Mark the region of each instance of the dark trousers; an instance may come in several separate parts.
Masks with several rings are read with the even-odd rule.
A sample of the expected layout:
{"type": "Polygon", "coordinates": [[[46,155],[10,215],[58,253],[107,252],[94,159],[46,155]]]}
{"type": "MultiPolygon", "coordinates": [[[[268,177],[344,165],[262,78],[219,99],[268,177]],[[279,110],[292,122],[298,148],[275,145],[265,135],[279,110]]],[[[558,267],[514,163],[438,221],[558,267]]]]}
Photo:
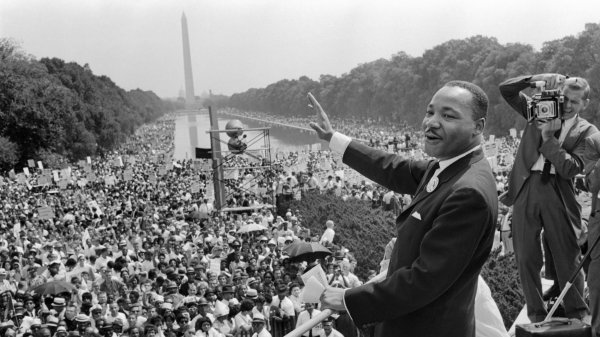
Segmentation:
{"type": "MultiPolygon", "coordinates": [[[[576,237],[560,196],[560,192],[556,186],[555,176],[551,177],[549,182],[541,183],[541,174],[532,173],[517,197],[513,209],[513,240],[518,269],[527,305],[527,312],[529,319],[533,322],[539,322],[545,318],[547,311],[543,300],[540,273],[544,261],[541,242],[541,231],[544,230],[544,235],[554,266],[554,270],[561,290],[577,268],[581,255],[580,249],[577,243],[576,237]]],[[[581,319],[588,310],[583,298],[583,276],[581,271],[564,299],[565,312],[568,317],[581,319]]]]}

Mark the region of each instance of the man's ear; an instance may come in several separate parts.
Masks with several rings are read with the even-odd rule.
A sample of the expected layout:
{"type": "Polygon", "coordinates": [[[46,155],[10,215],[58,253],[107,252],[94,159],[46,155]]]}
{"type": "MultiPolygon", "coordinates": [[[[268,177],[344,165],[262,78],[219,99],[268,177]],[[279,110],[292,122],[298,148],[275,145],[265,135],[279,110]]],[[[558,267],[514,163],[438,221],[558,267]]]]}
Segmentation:
{"type": "Polygon", "coordinates": [[[481,118],[475,121],[474,120],[475,126],[475,130],[474,128],[473,134],[474,136],[478,136],[483,134],[483,131],[485,127],[485,118],[481,118]]]}

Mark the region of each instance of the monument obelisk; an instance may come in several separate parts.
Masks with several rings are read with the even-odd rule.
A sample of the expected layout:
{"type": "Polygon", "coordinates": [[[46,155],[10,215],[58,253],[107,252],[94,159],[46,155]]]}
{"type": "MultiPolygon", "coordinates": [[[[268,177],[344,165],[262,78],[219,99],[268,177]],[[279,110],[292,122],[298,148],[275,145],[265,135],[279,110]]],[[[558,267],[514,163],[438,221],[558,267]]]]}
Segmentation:
{"type": "Polygon", "coordinates": [[[191,58],[189,40],[187,22],[186,18],[185,13],[182,13],[182,17],[181,21],[182,29],[183,51],[184,63],[185,83],[186,99],[186,105],[189,109],[195,105],[195,99],[193,79],[191,62],[191,58]]]}

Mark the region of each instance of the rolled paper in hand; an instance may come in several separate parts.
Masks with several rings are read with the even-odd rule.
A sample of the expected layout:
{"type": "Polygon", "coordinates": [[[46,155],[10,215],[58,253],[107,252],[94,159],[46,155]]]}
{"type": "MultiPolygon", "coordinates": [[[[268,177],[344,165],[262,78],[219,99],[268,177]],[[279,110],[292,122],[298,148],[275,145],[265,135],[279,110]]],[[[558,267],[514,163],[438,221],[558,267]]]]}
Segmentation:
{"type": "Polygon", "coordinates": [[[309,320],[287,334],[283,337],[301,337],[304,333],[323,321],[334,313],[334,311],[330,309],[326,309],[321,312],[309,320]]]}

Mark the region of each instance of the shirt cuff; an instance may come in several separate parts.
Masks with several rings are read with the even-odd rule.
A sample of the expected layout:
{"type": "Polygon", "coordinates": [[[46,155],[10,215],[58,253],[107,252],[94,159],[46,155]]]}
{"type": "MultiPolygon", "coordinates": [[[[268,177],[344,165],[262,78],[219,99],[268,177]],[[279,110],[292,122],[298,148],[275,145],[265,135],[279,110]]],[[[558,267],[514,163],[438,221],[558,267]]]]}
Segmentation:
{"type": "Polygon", "coordinates": [[[342,300],[345,310],[352,321],[354,322],[354,321],[347,307],[345,299],[345,296],[347,289],[344,289],[343,298],[342,300]]]}
{"type": "Polygon", "coordinates": [[[338,132],[335,132],[332,137],[329,143],[329,146],[332,151],[338,154],[343,155],[346,149],[352,140],[351,138],[345,135],[338,132]]]}

